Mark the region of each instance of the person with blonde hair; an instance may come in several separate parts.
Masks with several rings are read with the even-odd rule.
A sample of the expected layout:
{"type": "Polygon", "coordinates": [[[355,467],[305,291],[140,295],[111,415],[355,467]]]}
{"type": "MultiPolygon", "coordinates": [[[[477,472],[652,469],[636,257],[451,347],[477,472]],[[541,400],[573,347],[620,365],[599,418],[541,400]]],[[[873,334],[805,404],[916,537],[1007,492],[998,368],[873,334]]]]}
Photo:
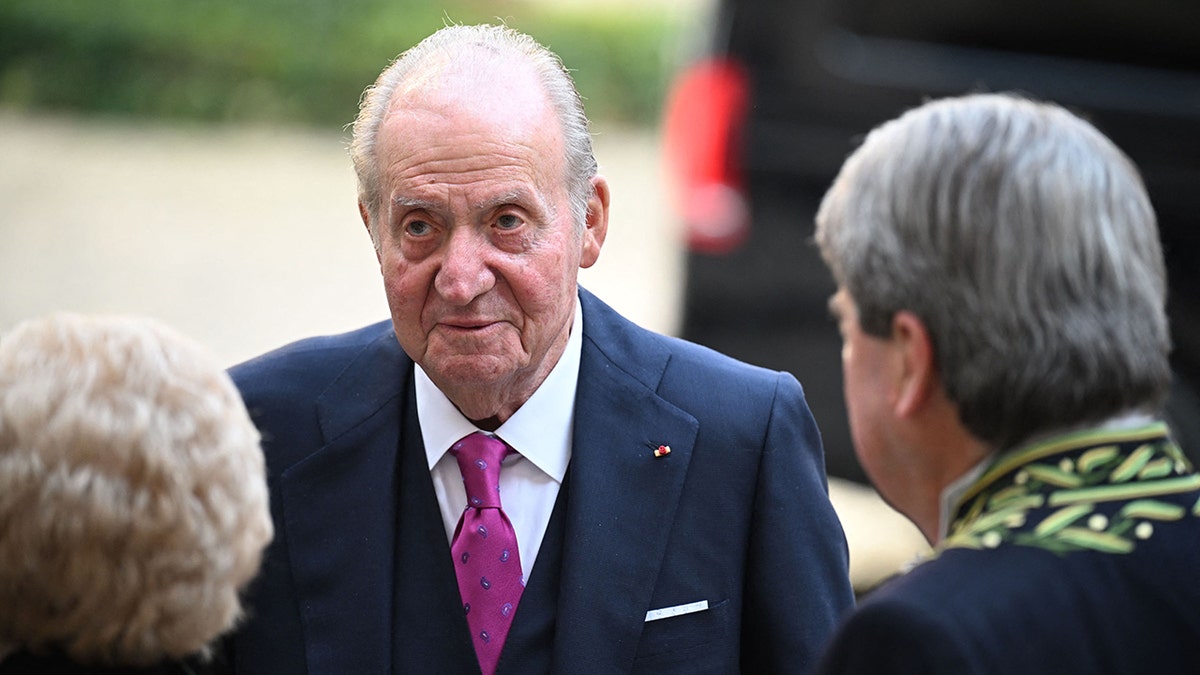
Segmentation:
{"type": "Polygon", "coordinates": [[[842,334],[845,395],[856,453],[881,496],[909,518],[935,547],[932,558],[871,593],[843,622],[823,659],[822,674],[1122,673],[1197,673],[1200,659],[1200,477],[1161,419],[1170,381],[1165,269],[1154,212],[1135,165],[1095,127],[1059,106],[1001,94],[978,94],[930,102],[876,128],[845,163],[818,211],[816,239],[839,287],[831,302],[842,334]]]}
{"type": "Polygon", "coordinates": [[[239,591],[257,572],[264,548],[273,535],[259,436],[230,378],[207,350],[153,320],[58,314],[22,323],[0,339],[0,674],[117,672],[190,673],[205,669],[209,646],[241,617],[239,591]]]}

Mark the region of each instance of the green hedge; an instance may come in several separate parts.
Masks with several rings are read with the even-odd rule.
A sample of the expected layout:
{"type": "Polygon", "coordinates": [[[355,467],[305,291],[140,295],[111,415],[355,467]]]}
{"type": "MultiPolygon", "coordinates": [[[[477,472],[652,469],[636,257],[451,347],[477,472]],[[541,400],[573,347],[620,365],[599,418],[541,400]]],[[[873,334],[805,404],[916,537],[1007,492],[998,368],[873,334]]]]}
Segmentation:
{"type": "Polygon", "coordinates": [[[339,127],[354,119],[359,95],[391,58],[446,23],[504,22],[528,33],[558,53],[573,72],[592,118],[642,124],[656,120],[672,66],[675,20],[663,10],[553,10],[550,3],[460,1],[433,7],[417,0],[5,0],[0,3],[0,105],[213,121],[273,121],[339,127]],[[507,10],[497,18],[496,6],[507,10]]]}

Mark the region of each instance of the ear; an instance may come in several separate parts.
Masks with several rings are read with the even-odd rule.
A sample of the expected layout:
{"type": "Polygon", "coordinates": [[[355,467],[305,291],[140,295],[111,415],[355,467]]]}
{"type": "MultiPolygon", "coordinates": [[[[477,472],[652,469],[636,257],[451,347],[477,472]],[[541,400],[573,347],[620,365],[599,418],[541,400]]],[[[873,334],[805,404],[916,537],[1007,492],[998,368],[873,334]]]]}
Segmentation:
{"type": "Polygon", "coordinates": [[[582,253],[580,263],[581,268],[591,267],[597,260],[607,232],[610,196],[609,187],[606,180],[601,176],[596,176],[591,179],[592,194],[588,201],[587,212],[585,218],[585,227],[582,240],[582,253]]]}
{"type": "Polygon", "coordinates": [[[892,319],[892,337],[900,362],[900,372],[893,404],[896,415],[902,417],[911,417],[924,408],[940,383],[936,368],[932,341],[923,322],[912,312],[901,310],[892,319]]]}
{"type": "Polygon", "coordinates": [[[360,216],[367,231],[372,240],[373,246],[375,249],[377,261],[381,262],[379,247],[374,245],[374,238],[371,234],[371,227],[369,211],[363,201],[359,200],[357,203],[360,216]]]}

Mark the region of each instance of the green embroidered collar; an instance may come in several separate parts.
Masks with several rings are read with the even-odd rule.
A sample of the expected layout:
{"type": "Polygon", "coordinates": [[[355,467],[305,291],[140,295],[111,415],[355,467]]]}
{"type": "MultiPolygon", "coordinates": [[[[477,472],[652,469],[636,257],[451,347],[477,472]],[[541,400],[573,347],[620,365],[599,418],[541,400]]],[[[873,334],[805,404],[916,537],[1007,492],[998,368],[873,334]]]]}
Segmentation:
{"type": "Polygon", "coordinates": [[[1155,524],[1200,516],[1200,478],[1178,446],[1168,436],[1166,424],[1156,423],[1130,429],[1085,431],[1064,435],[1002,454],[959,499],[950,533],[938,548],[995,548],[1003,544],[1035,546],[1062,554],[1080,550],[1127,553],[1154,534],[1155,524]]]}

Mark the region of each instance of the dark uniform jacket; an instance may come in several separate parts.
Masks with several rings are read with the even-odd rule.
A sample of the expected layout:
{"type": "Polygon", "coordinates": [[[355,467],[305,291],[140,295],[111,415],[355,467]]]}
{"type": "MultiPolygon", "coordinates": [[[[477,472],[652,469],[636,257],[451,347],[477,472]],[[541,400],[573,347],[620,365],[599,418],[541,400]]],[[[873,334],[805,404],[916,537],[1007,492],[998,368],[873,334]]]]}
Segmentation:
{"type": "Polygon", "coordinates": [[[888,673],[1151,674],[1200,674],[1200,479],[1161,423],[1133,430],[1081,432],[1003,454],[961,498],[949,535],[930,560],[871,594],[841,628],[822,664],[822,673],[888,673]]]}

